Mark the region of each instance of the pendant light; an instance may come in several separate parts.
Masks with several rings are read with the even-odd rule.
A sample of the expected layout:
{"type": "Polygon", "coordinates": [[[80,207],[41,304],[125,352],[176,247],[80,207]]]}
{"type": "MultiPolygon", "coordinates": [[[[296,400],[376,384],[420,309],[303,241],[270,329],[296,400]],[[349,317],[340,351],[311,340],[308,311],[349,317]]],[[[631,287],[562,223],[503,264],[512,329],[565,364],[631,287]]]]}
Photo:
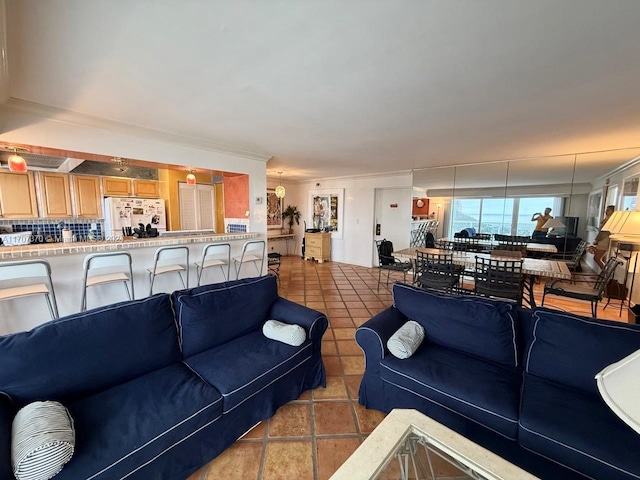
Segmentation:
{"type": "Polygon", "coordinates": [[[21,173],[25,173],[27,170],[27,165],[25,160],[22,156],[18,154],[17,148],[14,148],[14,153],[8,157],[8,165],[11,172],[21,173]]]}
{"type": "Polygon", "coordinates": [[[285,197],[285,188],[282,184],[281,178],[282,174],[282,172],[278,172],[279,176],[280,174],[280,179],[279,184],[275,189],[275,193],[276,197],[281,199],[285,197]]]}
{"type": "Polygon", "coordinates": [[[195,171],[193,170],[186,170],[189,172],[186,177],[186,181],[187,185],[196,185],[196,177],[193,172],[195,171]]]}

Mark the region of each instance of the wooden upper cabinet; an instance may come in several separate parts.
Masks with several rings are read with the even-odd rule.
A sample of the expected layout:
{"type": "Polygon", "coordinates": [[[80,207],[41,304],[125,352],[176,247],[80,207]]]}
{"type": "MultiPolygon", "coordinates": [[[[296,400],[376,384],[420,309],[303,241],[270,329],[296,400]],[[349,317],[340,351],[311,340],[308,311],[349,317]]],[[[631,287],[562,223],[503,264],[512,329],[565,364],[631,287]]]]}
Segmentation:
{"type": "Polygon", "coordinates": [[[134,195],[137,196],[155,198],[159,198],[159,182],[150,180],[146,180],[134,179],[133,184],[134,195]]]}
{"type": "Polygon", "coordinates": [[[70,190],[69,179],[68,175],[54,173],[40,172],[38,173],[42,199],[42,217],[68,217],[72,215],[70,190]]]}
{"type": "Polygon", "coordinates": [[[103,192],[104,196],[124,196],[126,197],[131,196],[132,192],[131,181],[129,178],[111,177],[102,177],[103,188],[103,192]]]}
{"type": "Polygon", "coordinates": [[[100,177],[94,176],[89,176],[73,175],[73,181],[74,187],[76,216],[82,218],[98,218],[102,216],[102,198],[100,192],[100,177]]]}
{"type": "Polygon", "coordinates": [[[34,177],[32,172],[22,173],[0,172],[0,216],[3,218],[38,218],[38,213],[34,177]]]}

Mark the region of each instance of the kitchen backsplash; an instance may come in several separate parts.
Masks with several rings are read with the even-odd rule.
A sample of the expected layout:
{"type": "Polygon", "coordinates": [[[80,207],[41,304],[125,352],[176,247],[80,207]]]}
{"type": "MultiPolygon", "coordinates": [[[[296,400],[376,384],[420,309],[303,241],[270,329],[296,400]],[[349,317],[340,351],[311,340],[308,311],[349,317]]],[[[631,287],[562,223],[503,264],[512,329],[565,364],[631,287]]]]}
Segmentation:
{"type": "Polygon", "coordinates": [[[4,227],[11,227],[13,232],[17,232],[32,231],[32,243],[38,243],[50,241],[58,242],[62,242],[62,228],[59,223],[63,222],[66,228],[71,230],[77,241],[87,241],[93,223],[95,225],[94,232],[97,240],[102,239],[102,234],[104,230],[104,223],[102,220],[90,219],[77,219],[61,218],[59,219],[47,218],[46,219],[20,220],[0,220],[0,231],[4,227]]]}

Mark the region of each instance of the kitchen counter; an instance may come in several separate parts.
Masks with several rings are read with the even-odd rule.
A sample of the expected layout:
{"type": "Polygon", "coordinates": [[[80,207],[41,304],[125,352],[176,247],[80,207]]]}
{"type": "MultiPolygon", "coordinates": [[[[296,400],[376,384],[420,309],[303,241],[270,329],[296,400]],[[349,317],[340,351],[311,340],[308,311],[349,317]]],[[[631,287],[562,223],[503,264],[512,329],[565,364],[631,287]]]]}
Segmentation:
{"type": "MultiPolygon", "coordinates": [[[[161,237],[112,241],[36,244],[21,246],[0,246],[0,261],[7,261],[34,258],[45,258],[51,264],[52,278],[60,314],[62,316],[78,312],[80,308],[83,277],[83,263],[86,256],[92,253],[126,250],[131,255],[136,299],[146,298],[149,294],[149,274],[148,269],[153,267],[155,250],[161,246],[186,245],[189,251],[188,287],[194,287],[197,282],[195,263],[201,260],[203,246],[208,243],[229,243],[231,247],[231,258],[240,256],[244,242],[251,239],[259,239],[260,233],[238,233],[206,234],[196,234],[172,237],[161,237]]],[[[37,296],[0,302],[0,336],[9,333],[28,330],[49,320],[50,316],[43,296],[37,296]]],[[[88,308],[126,300],[123,284],[118,282],[88,288],[88,308]]],[[[183,288],[176,272],[158,276],[154,283],[154,293],[169,292],[183,288]]],[[[225,281],[222,271],[216,267],[205,270],[202,278],[203,284],[225,281]]],[[[255,268],[246,268],[241,271],[241,278],[259,275],[255,268]]],[[[235,279],[235,267],[232,259],[230,278],[235,279]]],[[[268,269],[265,261],[263,273],[268,269]]]]}
{"type": "Polygon", "coordinates": [[[14,260],[73,254],[86,254],[111,251],[177,245],[185,245],[199,243],[222,242],[253,239],[258,237],[259,233],[242,233],[202,234],[147,238],[140,239],[134,238],[128,238],[118,241],[105,241],[58,243],[51,243],[33,244],[21,246],[0,246],[0,260],[14,260]]]}

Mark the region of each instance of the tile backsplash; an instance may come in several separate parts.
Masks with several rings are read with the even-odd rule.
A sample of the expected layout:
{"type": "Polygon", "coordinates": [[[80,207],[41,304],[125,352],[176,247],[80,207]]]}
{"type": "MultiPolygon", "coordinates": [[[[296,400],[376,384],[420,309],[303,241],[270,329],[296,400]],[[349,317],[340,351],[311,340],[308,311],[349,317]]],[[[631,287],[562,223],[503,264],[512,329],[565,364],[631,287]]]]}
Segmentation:
{"type": "Polygon", "coordinates": [[[58,219],[50,218],[44,219],[34,219],[0,220],[0,230],[4,227],[11,227],[13,232],[17,232],[32,231],[32,243],[39,243],[49,241],[62,242],[62,228],[59,223],[63,222],[68,229],[70,229],[75,237],[76,241],[87,241],[92,225],[95,224],[94,232],[97,241],[101,239],[104,229],[104,221],[101,219],[78,219],[62,218],[58,219]]]}

